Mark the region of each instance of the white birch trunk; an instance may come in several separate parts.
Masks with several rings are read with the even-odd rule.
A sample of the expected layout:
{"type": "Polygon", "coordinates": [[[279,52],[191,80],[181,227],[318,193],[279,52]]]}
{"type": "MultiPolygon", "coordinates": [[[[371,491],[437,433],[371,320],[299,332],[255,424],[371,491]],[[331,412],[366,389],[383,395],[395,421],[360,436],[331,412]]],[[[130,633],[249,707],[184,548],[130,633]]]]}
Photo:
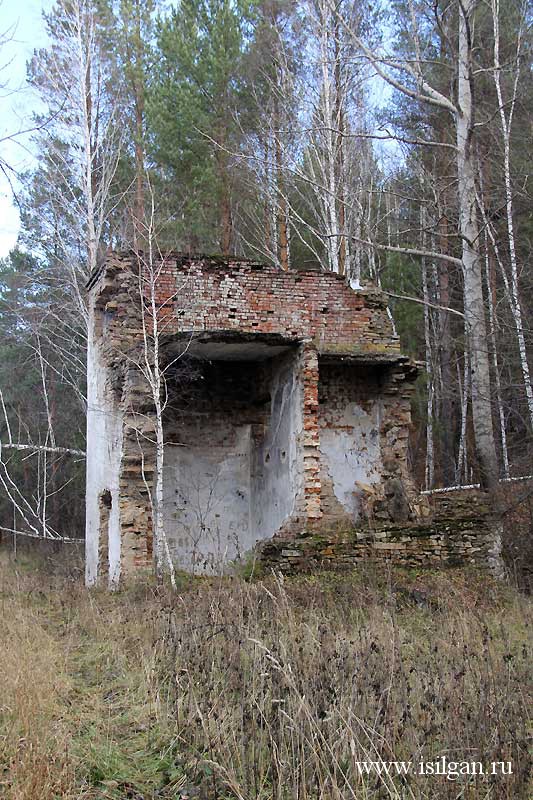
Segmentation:
{"type": "Polygon", "coordinates": [[[509,107],[508,115],[506,115],[505,106],[501,84],[500,43],[499,16],[500,12],[499,0],[492,0],[492,4],[494,39],[494,81],[497,95],[504,151],[504,172],[506,207],[506,217],[511,275],[511,280],[509,300],[516,331],[519,352],[520,362],[527,402],[530,428],[533,434],[533,391],[527,353],[519,288],[518,270],[513,215],[513,205],[510,158],[510,135],[517,93],[518,80],[520,71],[521,30],[518,38],[517,47],[517,64],[512,96],[509,107]]]}
{"type": "Polygon", "coordinates": [[[329,67],[330,56],[328,50],[328,6],[326,2],[322,4],[320,21],[321,27],[321,45],[322,97],[324,124],[324,136],[325,150],[324,155],[327,184],[327,190],[324,200],[327,211],[327,246],[331,271],[338,273],[339,269],[338,251],[339,239],[339,233],[336,204],[337,190],[335,171],[335,156],[333,139],[334,117],[332,107],[332,82],[329,67]]]}
{"type": "Polygon", "coordinates": [[[84,21],[79,2],[75,2],[73,8],[75,19],[76,35],[79,61],[77,70],[78,88],[81,100],[82,132],[84,149],[83,153],[84,159],[83,169],[84,173],[84,180],[83,184],[86,207],[88,269],[89,275],[97,265],[97,235],[95,215],[95,200],[93,190],[93,168],[92,113],[91,60],[90,56],[94,29],[94,23],[92,17],[84,21]],[[84,31],[84,22],[87,27],[84,31]]]}
{"type": "MultiPolygon", "coordinates": [[[[466,440],[468,412],[468,403],[470,391],[470,360],[468,348],[465,346],[464,358],[463,381],[461,378],[458,365],[458,381],[460,393],[461,407],[461,418],[460,437],[455,479],[455,484],[461,486],[463,481],[463,474],[465,483],[467,482],[468,463],[467,456],[467,445],[466,440]]],[[[465,338],[466,336],[466,324],[465,326],[465,338]]]]}
{"type": "Polygon", "coordinates": [[[139,287],[142,318],[144,358],[143,372],[149,383],[152,394],[155,415],[156,455],[155,485],[154,490],[155,498],[152,503],[154,538],[155,574],[160,583],[163,579],[166,563],[173,589],[176,589],[175,569],[168,544],[164,521],[164,461],[165,449],[163,420],[164,406],[161,398],[164,385],[164,376],[161,364],[159,319],[156,292],[158,276],[155,266],[154,249],[154,220],[155,210],[153,192],[150,186],[151,202],[152,206],[147,238],[148,242],[148,263],[142,264],[139,279],[139,287]],[[150,320],[148,325],[144,311],[146,294],[150,307],[150,320]]]}
{"type": "Polygon", "coordinates": [[[505,416],[502,399],[501,384],[499,369],[496,335],[495,315],[490,274],[488,243],[487,237],[485,231],[485,277],[487,289],[489,324],[492,360],[496,395],[502,452],[503,472],[503,477],[506,479],[510,477],[510,471],[506,432],[505,416]]]}
{"type": "Polygon", "coordinates": [[[470,352],[471,376],[471,397],[474,432],[480,471],[480,483],[485,488],[494,488],[497,484],[498,467],[492,418],[491,389],[481,265],[479,254],[479,234],[477,216],[477,200],[472,140],[474,127],[474,114],[471,79],[470,27],[474,10],[474,0],[465,0],[459,12],[458,53],[458,107],[456,116],[457,132],[457,162],[460,230],[462,238],[462,258],[464,289],[464,309],[467,332],[466,345],[470,352]]]}

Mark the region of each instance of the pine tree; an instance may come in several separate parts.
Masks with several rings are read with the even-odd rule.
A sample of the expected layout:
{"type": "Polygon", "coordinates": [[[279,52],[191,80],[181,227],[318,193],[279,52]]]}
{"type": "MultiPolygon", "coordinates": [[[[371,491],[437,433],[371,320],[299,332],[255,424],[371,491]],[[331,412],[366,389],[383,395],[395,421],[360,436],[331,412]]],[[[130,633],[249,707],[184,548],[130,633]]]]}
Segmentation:
{"type": "Polygon", "coordinates": [[[244,56],[249,44],[250,9],[244,0],[185,0],[167,16],[159,19],[157,25],[157,42],[153,59],[153,76],[149,88],[148,110],[150,125],[149,143],[151,156],[158,168],[161,184],[170,196],[169,209],[175,241],[189,249],[218,248],[225,253],[230,252],[234,244],[232,211],[233,165],[232,153],[238,150],[241,139],[240,110],[244,100],[246,82],[243,73],[244,56]]]}

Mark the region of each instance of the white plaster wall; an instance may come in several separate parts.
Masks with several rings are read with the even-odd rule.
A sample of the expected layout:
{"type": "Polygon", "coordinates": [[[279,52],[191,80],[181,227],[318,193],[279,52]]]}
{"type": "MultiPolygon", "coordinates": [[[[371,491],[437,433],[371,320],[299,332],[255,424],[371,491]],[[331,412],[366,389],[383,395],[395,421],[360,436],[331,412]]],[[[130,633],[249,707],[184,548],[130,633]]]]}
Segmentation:
{"type": "Polygon", "coordinates": [[[300,451],[300,442],[302,430],[302,390],[296,371],[296,357],[292,355],[272,361],[270,383],[270,416],[264,437],[255,448],[252,472],[252,524],[255,542],[272,537],[294,511],[295,501],[303,485],[303,462],[300,451]]]}
{"type": "Polygon", "coordinates": [[[87,434],[86,457],[86,584],[91,587],[98,579],[98,557],[100,530],[100,497],[105,490],[110,491],[112,504],[109,515],[108,539],[109,543],[109,586],[116,587],[120,577],[120,552],[119,479],[122,450],[122,436],[123,426],[122,415],[115,402],[107,380],[107,372],[95,328],[95,314],[102,313],[91,307],[89,311],[87,366],[87,434]]]}
{"type": "Polygon", "coordinates": [[[195,572],[220,573],[227,562],[236,560],[251,550],[259,540],[273,536],[292,513],[298,493],[303,484],[303,470],[299,450],[302,427],[302,394],[295,368],[296,358],[292,354],[274,357],[260,369],[255,369],[252,386],[246,380],[246,369],[243,364],[243,385],[237,390],[238,406],[233,406],[224,395],[216,395],[225,389],[209,384],[199,405],[182,414],[177,422],[170,421],[175,445],[168,439],[165,449],[164,486],[164,521],[170,548],[177,568],[195,572]],[[270,395],[267,405],[262,399],[270,395]]]}
{"type": "Polygon", "coordinates": [[[320,431],[320,447],[323,466],[332,481],[335,497],[355,523],[359,519],[361,491],[356,487],[358,482],[370,485],[379,483],[382,478],[382,460],[379,435],[382,411],[382,403],[378,396],[373,396],[372,389],[368,387],[369,395],[363,404],[359,399],[360,387],[351,386],[350,381],[354,377],[347,371],[345,384],[342,388],[336,387],[335,396],[330,395],[331,401],[321,404],[319,421],[320,431]]]}
{"type": "Polygon", "coordinates": [[[196,572],[216,573],[222,571],[224,565],[252,547],[254,543],[250,525],[250,485],[251,427],[218,417],[215,424],[207,420],[204,424],[189,428],[186,436],[187,446],[166,445],[164,475],[164,514],[165,528],[174,562],[178,568],[196,572]]]}

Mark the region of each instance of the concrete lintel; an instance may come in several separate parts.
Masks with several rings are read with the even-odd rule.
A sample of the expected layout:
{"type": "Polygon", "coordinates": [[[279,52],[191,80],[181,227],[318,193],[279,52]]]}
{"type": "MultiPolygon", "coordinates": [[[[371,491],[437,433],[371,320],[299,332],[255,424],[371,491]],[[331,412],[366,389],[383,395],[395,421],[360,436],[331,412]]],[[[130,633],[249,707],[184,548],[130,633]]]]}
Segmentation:
{"type": "Polygon", "coordinates": [[[167,356],[171,358],[183,354],[202,360],[217,361],[263,361],[286,352],[298,345],[298,340],[276,334],[260,333],[244,333],[233,331],[183,331],[169,338],[164,345],[164,350],[167,356]]]}
{"type": "Polygon", "coordinates": [[[318,353],[320,363],[329,364],[339,364],[343,363],[366,366],[409,366],[416,367],[409,357],[403,356],[397,353],[388,353],[380,351],[342,352],[335,352],[321,351],[319,348],[318,353]]]}

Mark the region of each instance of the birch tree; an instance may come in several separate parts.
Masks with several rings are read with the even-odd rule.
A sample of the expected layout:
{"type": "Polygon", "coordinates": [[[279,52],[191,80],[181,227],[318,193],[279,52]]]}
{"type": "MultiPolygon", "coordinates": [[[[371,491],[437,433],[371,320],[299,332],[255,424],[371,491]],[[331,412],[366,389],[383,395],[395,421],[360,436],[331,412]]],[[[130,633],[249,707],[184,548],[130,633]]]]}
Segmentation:
{"type": "MultiPolygon", "coordinates": [[[[27,530],[32,530],[28,507],[34,507],[42,536],[48,537],[49,498],[56,496],[57,455],[82,458],[83,449],[55,435],[59,415],[58,402],[66,415],[72,407],[77,407],[77,414],[91,408],[92,397],[84,397],[85,371],[85,343],[90,349],[94,344],[87,340],[87,311],[83,287],[104,249],[104,240],[110,238],[110,219],[120,199],[114,193],[114,180],[120,155],[121,129],[116,76],[110,74],[102,48],[97,5],[89,0],[60,0],[49,14],[43,16],[51,44],[33,55],[29,68],[28,81],[46,109],[42,117],[36,121],[35,145],[40,155],[38,168],[27,178],[22,194],[22,241],[33,253],[39,264],[38,283],[45,288],[43,303],[25,308],[20,315],[19,331],[24,334],[24,348],[30,352],[42,380],[35,386],[44,411],[43,424],[37,433],[32,420],[22,421],[23,438],[9,435],[3,453],[16,451],[33,460],[35,482],[22,497],[17,475],[21,465],[12,459],[2,461],[3,487],[19,517],[24,511],[27,530]]],[[[13,429],[13,403],[7,403],[4,411],[5,427],[13,429]]]]}
{"type": "MultiPolygon", "coordinates": [[[[446,111],[455,130],[456,175],[459,212],[459,233],[462,251],[461,261],[464,293],[464,309],[471,375],[470,381],[474,431],[481,483],[487,490],[497,485],[498,467],[492,418],[491,383],[483,289],[483,271],[480,250],[477,199],[475,138],[477,121],[474,100],[474,16],[478,0],[465,0],[454,5],[456,16],[454,54],[456,77],[455,93],[446,93],[437,88],[428,76],[428,62],[412,2],[408,6],[409,28],[408,33],[412,46],[412,57],[408,58],[389,53],[384,49],[372,49],[339,17],[340,22],[350,33],[360,52],[372,66],[376,74],[389,85],[411,101],[446,111]]],[[[442,21],[439,9],[435,7],[438,25],[442,21]]],[[[451,13],[448,6],[444,13],[451,13]]]]}
{"type": "MultiPolygon", "coordinates": [[[[71,402],[63,402],[62,390],[66,390],[70,369],[62,364],[61,328],[56,331],[57,347],[53,347],[46,336],[41,336],[41,315],[45,313],[50,301],[49,286],[42,280],[38,260],[19,251],[13,251],[9,258],[0,262],[0,527],[16,538],[20,535],[57,540],[71,537],[79,527],[81,515],[75,509],[68,517],[63,514],[65,502],[72,507],[81,488],[84,438],[79,424],[81,407],[75,393],[69,394],[71,402]]],[[[73,336],[69,342],[73,351],[79,343],[73,336]]]]}
{"type": "MultiPolygon", "coordinates": [[[[166,533],[164,511],[164,482],[165,458],[164,415],[168,399],[166,383],[166,373],[173,363],[165,365],[162,358],[161,343],[166,331],[165,314],[159,303],[158,283],[161,272],[165,265],[165,258],[158,246],[155,225],[155,203],[152,186],[148,183],[151,205],[144,230],[141,231],[141,238],[148,244],[145,253],[138,253],[139,267],[138,276],[139,300],[141,312],[142,354],[137,365],[149,388],[153,405],[153,413],[150,418],[153,422],[155,438],[155,469],[154,484],[151,488],[147,485],[152,505],[153,532],[154,538],[154,567],[157,580],[161,583],[165,572],[169,573],[172,587],[176,590],[176,575],[166,533]]],[[[175,295],[165,299],[166,305],[174,299],[175,295]]]]}
{"type": "Polygon", "coordinates": [[[121,151],[121,111],[118,99],[120,87],[116,85],[117,76],[108,71],[108,62],[103,51],[103,41],[98,26],[98,12],[93,0],[60,0],[52,12],[44,17],[52,45],[48,48],[37,52],[30,65],[29,81],[48,108],[53,120],[47,127],[40,142],[55,168],[48,190],[67,217],[77,223],[77,230],[72,230],[68,241],[62,237],[55,244],[72,279],[75,299],[80,304],[78,310],[85,316],[84,304],[77,289],[80,279],[84,281],[97,264],[111,214],[120,199],[113,195],[113,184],[121,151]],[[79,258],[72,245],[76,240],[83,243],[79,258]],[[73,257],[75,263],[66,266],[73,257]]]}
{"type": "Polygon", "coordinates": [[[521,6],[519,12],[519,23],[516,35],[516,48],[511,68],[514,73],[511,77],[510,95],[505,99],[502,77],[503,67],[500,56],[501,39],[500,30],[501,9],[499,0],[491,0],[491,7],[493,27],[493,77],[496,93],[503,148],[503,165],[505,196],[505,213],[510,273],[508,278],[500,258],[499,263],[502,269],[502,276],[516,331],[520,363],[527,403],[530,430],[533,434],[533,390],[529,366],[519,285],[519,271],[515,232],[513,201],[513,192],[511,176],[511,134],[514,114],[516,109],[521,68],[523,40],[526,23],[526,6],[521,6]]]}

